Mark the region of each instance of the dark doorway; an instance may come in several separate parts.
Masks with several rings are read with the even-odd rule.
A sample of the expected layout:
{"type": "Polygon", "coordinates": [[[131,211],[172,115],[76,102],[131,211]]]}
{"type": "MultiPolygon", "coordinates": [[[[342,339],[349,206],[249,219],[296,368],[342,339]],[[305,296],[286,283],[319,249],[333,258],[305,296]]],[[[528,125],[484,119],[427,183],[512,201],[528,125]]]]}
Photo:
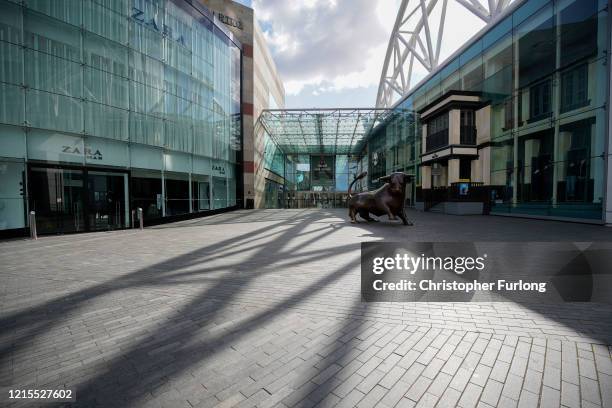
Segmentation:
{"type": "Polygon", "coordinates": [[[37,229],[39,233],[66,233],[117,229],[127,227],[127,172],[108,172],[76,168],[52,167],[43,167],[31,166],[29,172],[29,187],[30,209],[36,212],[37,229]]]}
{"type": "Polygon", "coordinates": [[[126,227],[126,196],[127,174],[121,173],[113,173],[88,171],[87,175],[88,187],[87,191],[88,195],[88,223],[89,229],[94,231],[118,229],[126,227]]]}
{"type": "Polygon", "coordinates": [[[39,233],[63,233],[86,231],[85,221],[84,188],[84,172],[79,170],[56,168],[49,168],[31,167],[29,180],[30,188],[30,209],[36,212],[37,226],[39,233]]]}

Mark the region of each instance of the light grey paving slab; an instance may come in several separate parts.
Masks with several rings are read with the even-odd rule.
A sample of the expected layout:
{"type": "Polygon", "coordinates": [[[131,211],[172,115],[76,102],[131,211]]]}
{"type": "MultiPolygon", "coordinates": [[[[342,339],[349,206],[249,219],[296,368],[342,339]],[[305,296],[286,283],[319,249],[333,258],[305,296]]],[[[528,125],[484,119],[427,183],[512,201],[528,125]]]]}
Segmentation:
{"type": "Polygon", "coordinates": [[[135,231],[44,237],[38,240],[0,241],[0,385],[42,384],[76,389],[76,406],[284,406],[457,406],[527,406],[537,399],[544,406],[610,406],[611,369],[612,308],[604,305],[572,304],[543,305],[508,303],[361,303],[359,258],[361,241],[437,241],[612,240],[612,230],[596,226],[494,217],[461,217],[411,212],[415,227],[406,227],[383,220],[376,224],[347,224],[345,210],[244,210],[135,231]]]}

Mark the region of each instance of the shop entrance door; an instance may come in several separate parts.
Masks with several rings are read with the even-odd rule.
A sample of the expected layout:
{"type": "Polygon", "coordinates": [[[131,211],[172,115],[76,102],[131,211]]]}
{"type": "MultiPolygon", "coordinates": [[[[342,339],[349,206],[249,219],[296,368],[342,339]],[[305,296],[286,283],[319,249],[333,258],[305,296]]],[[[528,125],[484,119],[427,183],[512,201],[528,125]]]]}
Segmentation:
{"type": "Polygon", "coordinates": [[[194,189],[193,191],[197,191],[197,205],[194,205],[197,211],[208,210],[210,209],[210,185],[208,181],[202,182],[195,182],[197,186],[197,190],[194,189]]]}
{"type": "Polygon", "coordinates": [[[30,174],[30,208],[36,212],[37,228],[40,233],[63,233],[84,231],[86,229],[84,213],[84,172],[80,170],[53,168],[42,168],[32,167],[30,174]]]}
{"type": "Polygon", "coordinates": [[[127,173],[115,173],[92,171],[87,171],[88,195],[88,204],[87,209],[89,230],[94,231],[119,229],[127,226],[126,222],[127,204],[126,195],[127,177],[127,173]]]}
{"type": "Polygon", "coordinates": [[[227,207],[227,181],[225,178],[213,177],[213,200],[214,204],[213,208],[218,209],[227,207]]]}
{"type": "Polygon", "coordinates": [[[109,230],[128,227],[128,218],[129,209],[127,199],[127,190],[128,174],[121,172],[106,172],[84,169],[44,167],[30,166],[28,186],[30,199],[30,208],[36,212],[36,220],[39,233],[65,233],[89,231],[109,230]]]}

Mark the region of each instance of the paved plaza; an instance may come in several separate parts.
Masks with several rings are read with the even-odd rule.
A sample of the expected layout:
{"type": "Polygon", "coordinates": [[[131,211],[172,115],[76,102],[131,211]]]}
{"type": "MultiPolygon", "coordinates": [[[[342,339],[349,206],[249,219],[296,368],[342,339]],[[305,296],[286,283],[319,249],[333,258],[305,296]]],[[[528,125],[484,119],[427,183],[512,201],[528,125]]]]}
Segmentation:
{"type": "Polygon", "coordinates": [[[0,388],[68,388],[76,391],[74,406],[125,407],[311,407],[410,407],[414,406],[509,407],[547,406],[584,407],[612,406],[612,307],[584,303],[545,305],[510,303],[363,303],[360,297],[360,241],[589,241],[612,240],[612,229],[600,226],[488,216],[457,216],[411,212],[412,228],[389,222],[349,224],[345,210],[309,209],[239,211],[145,229],[51,237],[0,242],[0,388]]]}

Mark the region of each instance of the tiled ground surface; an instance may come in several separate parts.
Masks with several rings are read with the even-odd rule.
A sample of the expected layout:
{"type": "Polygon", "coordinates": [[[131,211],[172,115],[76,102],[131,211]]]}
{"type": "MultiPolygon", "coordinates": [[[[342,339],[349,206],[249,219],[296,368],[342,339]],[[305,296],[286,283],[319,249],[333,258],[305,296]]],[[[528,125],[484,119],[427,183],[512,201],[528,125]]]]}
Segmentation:
{"type": "Polygon", "coordinates": [[[138,231],[125,231],[43,238],[37,241],[0,242],[0,386],[66,387],[76,390],[76,406],[258,407],[327,406],[351,407],[456,406],[612,406],[612,307],[581,304],[547,306],[509,303],[426,303],[364,304],[359,297],[359,241],[384,239],[424,241],[491,240],[612,240],[612,229],[595,226],[493,217],[458,217],[424,213],[409,213],[416,226],[408,227],[387,223],[350,225],[343,210],[266,210],[236,212],[138,231]]]}

